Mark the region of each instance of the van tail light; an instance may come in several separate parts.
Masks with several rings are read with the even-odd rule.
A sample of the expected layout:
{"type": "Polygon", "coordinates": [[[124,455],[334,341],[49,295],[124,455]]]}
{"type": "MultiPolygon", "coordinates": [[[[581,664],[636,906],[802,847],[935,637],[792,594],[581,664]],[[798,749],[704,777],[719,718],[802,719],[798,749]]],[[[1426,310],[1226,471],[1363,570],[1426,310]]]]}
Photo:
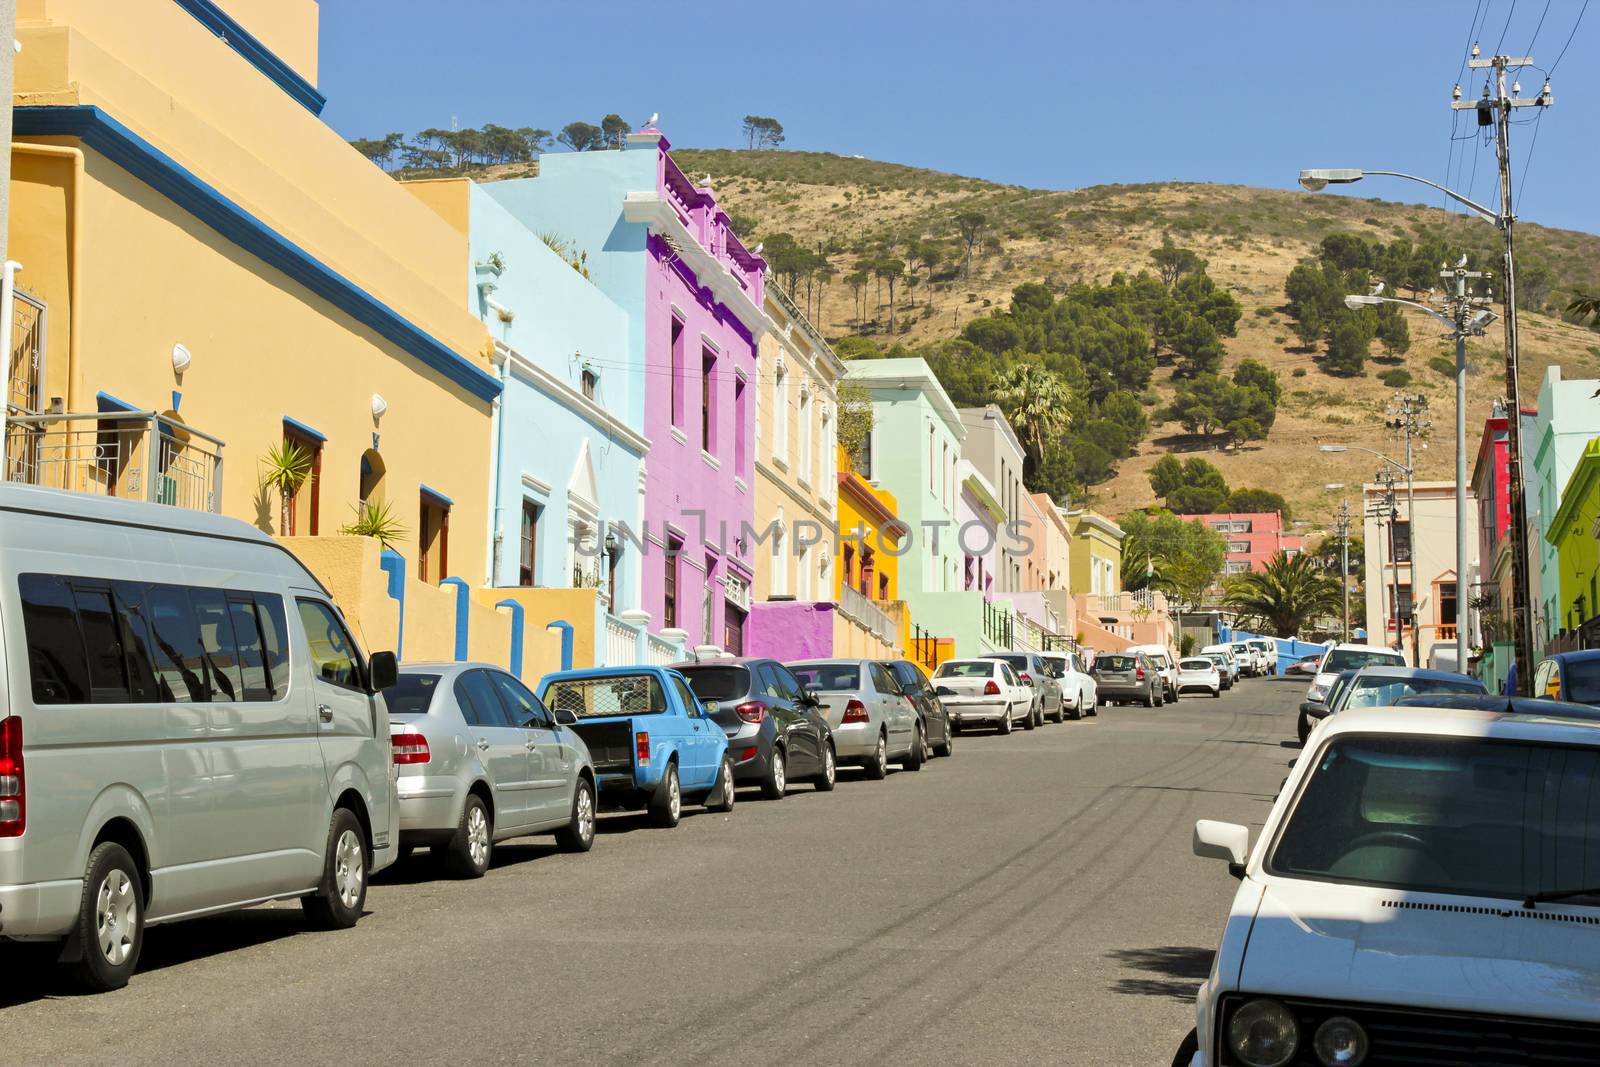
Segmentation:
{"type": "Polygon", "coordinates": [[[747,723],[756,724],[763,722],[767,715],[767,706],[759,701],[750,701],[738,705],[735,710],[739,718],[747,723]]]}
{"type": "Polygon", "coordinates": [[[851,698],[847,703],[841,724],[846,725],[856,723],[866,723],[870,720],[864,703],[858,699],[851,698]]]}
{"type": "Polygon", "coordinates": [[[1145,670],[1141,667],[1136,667],[1135,672],[1135,680],[1142,681],[1145,677],[1145,670]]]}
{"type": "Polygon", "coordinates": [[[1030,687],[1035,685],[1032,675],[1028,672],[1024,671],[1019,673],[1019,679],[1026,685],[1030,687]]]}
{"type": "Polygon", "coordinates": [[[1000,695],[1001,691],[996,681],[991,679],[986,682],[984,689],[984,695],[1000,695]]]}
{"type": "Polygon", "coordinates": [[[0,838],[22,836],[26,827],[25,782],[23,760],[22,721],[19,716],[11,716],[0,721],[0,838]]]}
{"type": "Polygon", "coordinates": [[[650,738],[647,732],[640,731],[636,733],[636,761],[638,766],[648,766],[650,761],[650,738]]]}
{"type": "Polygon", "coordinates": [[[432,758],[427,738],[419,733],[409,732],[391,735],[394,764],[400,765],[429,763],[432,758]]]}

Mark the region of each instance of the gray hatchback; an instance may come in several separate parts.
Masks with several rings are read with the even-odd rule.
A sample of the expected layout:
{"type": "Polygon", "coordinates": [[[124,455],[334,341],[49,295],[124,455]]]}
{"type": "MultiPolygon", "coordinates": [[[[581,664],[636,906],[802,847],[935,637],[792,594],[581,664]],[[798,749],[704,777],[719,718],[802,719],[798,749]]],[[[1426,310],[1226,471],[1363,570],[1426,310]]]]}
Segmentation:
{"type": "Polygon", "coordinates": [[[494,843],[508,838],[553,832],[563,851],[584,852],[592,846],[595,829],[595,779],[587,745],[573,730],[557,721],[533,693],[503,669],[476,663],[435,663],[403,666],[396,684],[383,692],[389,709],[391,740],[397,772],[402,856],[421,845],[429,846],[451,871],[463,877],[480,877],[488,870],[494,843]]]}
{"type": "Polygon", "coordinates": [[[1142,702],[1148,707],[1160,707],[1164,701],[1164,683],[1158,670],[1145,654],[1134,652],[1109,652],[1096,655],[1091,671],[1101,700],[1116,704],[1142,702]]]}

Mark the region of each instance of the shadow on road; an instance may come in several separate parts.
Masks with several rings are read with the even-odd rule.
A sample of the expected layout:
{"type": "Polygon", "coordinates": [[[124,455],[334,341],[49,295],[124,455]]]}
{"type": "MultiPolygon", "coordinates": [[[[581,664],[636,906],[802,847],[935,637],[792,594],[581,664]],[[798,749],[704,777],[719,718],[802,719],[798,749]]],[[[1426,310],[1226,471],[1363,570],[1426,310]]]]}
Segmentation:
{"type": "Polygon", "coordinates": [[[1157,977],[1123,977],[1110,984],[1112,991],[1124,995],[1160,997],[1188,1002],[1193,1000],[1197,985],[1208,976],[1214,954],[1212,950],[1196,947],[1165,946],[1152,948],[1114,950],[1106,955],[1129,969],[1147,972],[1157,977]]]}

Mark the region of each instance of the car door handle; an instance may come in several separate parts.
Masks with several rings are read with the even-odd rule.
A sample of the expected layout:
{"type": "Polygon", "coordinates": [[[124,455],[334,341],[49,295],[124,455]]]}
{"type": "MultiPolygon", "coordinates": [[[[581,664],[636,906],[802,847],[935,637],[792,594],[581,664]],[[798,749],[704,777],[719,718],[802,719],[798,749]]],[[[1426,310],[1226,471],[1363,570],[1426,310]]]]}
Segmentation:
{"type": "Polygon", "coordinates": [[[323,704],[319,704],[317,709],[320,722],[327,724],[334,722],[334,715],[333,710],[329,705],[323,704]]]}
{"type": "Polygon", "coordinates": [[[536,747],[536,743],[531,740],[525,742],[525,747],[529,752],[533,751],[536,747]]]}
{"type": "Polygon", "coordinates": [[[483,751],[487,751],[491,747],[490,742],[486,739],[479,739],[476,743],[478,748],[483,751]]]}

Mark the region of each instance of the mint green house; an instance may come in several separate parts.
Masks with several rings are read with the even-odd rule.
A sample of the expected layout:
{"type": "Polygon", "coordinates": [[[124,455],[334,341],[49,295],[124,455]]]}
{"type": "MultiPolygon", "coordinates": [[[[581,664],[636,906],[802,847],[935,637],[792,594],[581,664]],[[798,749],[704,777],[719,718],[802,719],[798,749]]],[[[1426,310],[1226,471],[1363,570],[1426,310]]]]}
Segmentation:
{"type": "Polygon", "coordinates": [[[1533,431],[1525,445],[1532,456],[1531,474],[1527,476],[1529,523],[1533,529],[1529,540],[1539,565],[1531,583],[1535,611],[1534,658],[1539,660],[1549,639],[1562,629],[1566,605],[1562,603],[1561,563],[1556,544],[1549,537],[1566,488],[1587,445],[1600,429],[1600,398],[1595,398],[1600,379],[1563,380],[1560,366],[1550,366],[1541,382],[1533,431]]]}
{"type": "MultiPolygon", "coordinates": [[[[962,484],[957,480],[966,432],[959,413],[924,359],[918,358],[852,361],[848,366],[848,380],[861,383],[872,397],[873,429],[859,471],[870,483],[895,495],[901,520],[910,527],[910,535],[901,541],[900,596],[907,602],[914,623],[928,634],[954,639],[954,655],[961,657],[1010,648],[1013,618],[1009,602],[988,602],[981,588],[966,588],[965,567],[967,557],[988,555],[992,534],[979,522],[958,523],[962,484]]],[[[839,565],[849,571],[851,547],[848,530],[840,531],[839,565]]]]}

